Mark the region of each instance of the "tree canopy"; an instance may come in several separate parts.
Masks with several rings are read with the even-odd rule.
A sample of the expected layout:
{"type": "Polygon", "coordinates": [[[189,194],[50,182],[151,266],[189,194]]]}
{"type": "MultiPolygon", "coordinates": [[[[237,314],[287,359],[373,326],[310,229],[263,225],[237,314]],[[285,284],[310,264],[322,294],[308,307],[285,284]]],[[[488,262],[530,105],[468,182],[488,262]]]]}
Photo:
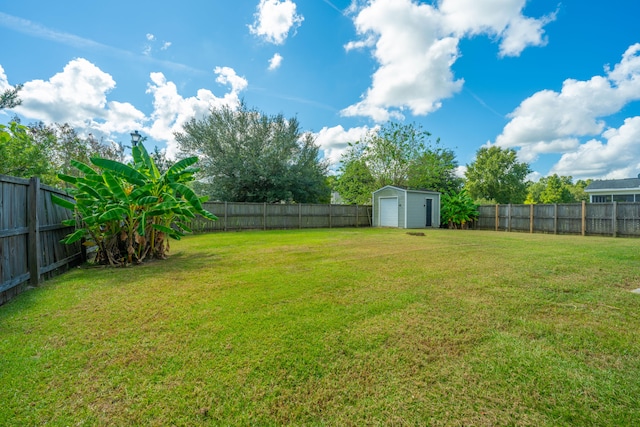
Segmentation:
{"type": "Polygon", "coordinates": [[[13,108],[19,105],[21,105],[22,101],[18,95],[19,91],[24,87],[20,84],[12,88],[6,90],[0,93],[0,110],[7,108],[13,108]]]}
{"type": "Polygon", "coordinates": [[[531,204],[541,203],[545,204],[562,203],[571,203],[585,201],[589,201],[589,196],[584,190],[591,181],[578,180],[574,185],[572,176],[559,176],[556,174],[542,178],[537,182],[529,184],[527,197],[524,203],[531,204]]]}
{"type": "Polygon", "coordinates": [[[523,203],[527,195],[527,175],[531,173],[531,168],[527,162],[518,162],[516,151],[512,149],[503,149],[497,146],[481,147],[477,152],[475,160],[467,168],[465,175],[465,188],[474,200],[490,200],[496,203],[504,204],[511,203],[523,203]]]}
{"type": "Polygon", "coordinates": [[[319,159],[319,148],[311,134],[302,134],[296,118],[285,119],[282,114],[270,116],[249,108],[243,102],[237,110],[226,106],[211,109],[208,115],[200,119],[193,118],[183,125],[183,131],[175,134],[182,155],[199,156],[202,171],[199,175],[201,189],[216,200],[247,202],[282,202],[315,203],[329,200],[330,190],[327,184],[327,164],[319,159]]]}
{"type": "Polygon", "coordinates": [[[54,186],[63,185],[62,181],[57,177],[57,173],[70,174],[78,174],[71,164],[73,160],[88,163],[91,157],[97,156],[115,160],[123,160],[124,148],[117,144],[106,144],[90,136],[84,139],[78,135],[74,128],[67,124],[45,125],[42,121],[25,126],[15,120],[7,125],[0,125],[0,173],[17,177],[28,178],[37,175],[43,183],[54,186]]]}
{"type": "Polygon", "coordinates": [[[440,146],[440,139],[433,143],[429,139],[431,134],[415,124],[404,125],[393,122],[389,122],[380,128],[371,131],[359,141],[351,143],[341,159],[341,165],[334,189],[339,192],[344,201],[348,203],[370,203],[371,193],[377,189],[386,185],[434,190],[445,193],[459,190],[462,180],[454,175],[458,165],[453,151],[440,146]]]}
{"type": "Polygon", "coordinates": [[[52,141],[46,140],[41,143],[36,143],[31,135],[27,127],[13,121],[8,126],[0,124],[0,174],[10,175],[16,177],[28,178],[34,176],[40,177],[42,181],[49,184],[55,181],[55,173],[50,160],[52,141]]]}

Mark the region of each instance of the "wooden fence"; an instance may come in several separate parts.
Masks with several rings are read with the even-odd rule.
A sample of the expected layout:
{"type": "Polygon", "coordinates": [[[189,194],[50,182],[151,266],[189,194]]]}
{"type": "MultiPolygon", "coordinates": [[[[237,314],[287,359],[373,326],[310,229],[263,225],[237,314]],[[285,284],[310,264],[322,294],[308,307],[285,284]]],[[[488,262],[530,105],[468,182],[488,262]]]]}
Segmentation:
{"type": "Polygon", "coordinates": [[[371,207],[359,205],[300,204],[278,204],[256,203],[222,202],[204,202],[204,208],[218,217],[218,221],[211,221],[199,218],[191,222],[191,227],[194,232],[204,232],[246,230],[292,229],[315,228],[360,227],[371,227],[371,207]]]}
{"type": "Polygon", "coordinates": [[[537,233],[591,235],[598,236],[629,237],[640,237],[640,203],[613,202],[609,203],[583,203],[566,204],[506,205],[484,205],[479,207],[479,218],[475,225],[476,229],[537,233]]]}
{"type": "Polygon", "coordinates": [[[69,197],[63,192],[40,184],[38,177],[29,180],[0,175],[0,305],[6,302],[29,286],[37,286],[43,280],[80,263],[82,259],[81,244],[67,245],[60,243],[61,239],[74,229],[60,225],[63,220],[71,218],[71,212],[52,203],[51,192],[61,197],[69,197]]]}

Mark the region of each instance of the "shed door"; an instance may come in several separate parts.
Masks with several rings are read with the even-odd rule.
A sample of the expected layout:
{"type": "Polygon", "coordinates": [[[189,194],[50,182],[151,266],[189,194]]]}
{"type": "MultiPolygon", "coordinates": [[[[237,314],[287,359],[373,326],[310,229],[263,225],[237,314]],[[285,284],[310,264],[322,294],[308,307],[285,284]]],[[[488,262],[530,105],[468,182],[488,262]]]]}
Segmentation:
{"type": "Polygon", "coordinates": [[[380,198],[380,226],[387,227],[398,227],[398,198],[380,198]]]}
{"type": "Polygon", "coordinates": [[[427,198],[425,203],[426,209],[426,221],[425,226],[428,227],[432,227],[433,201],[434,200],[427,198]]]}

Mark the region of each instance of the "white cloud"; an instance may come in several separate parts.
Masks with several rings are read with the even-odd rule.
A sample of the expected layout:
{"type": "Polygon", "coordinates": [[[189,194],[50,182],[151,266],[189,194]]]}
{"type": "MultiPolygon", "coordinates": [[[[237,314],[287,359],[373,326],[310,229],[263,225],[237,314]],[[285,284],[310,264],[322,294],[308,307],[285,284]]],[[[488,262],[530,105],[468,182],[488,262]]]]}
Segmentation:
{"type": "MultiPolygon", "coordinates": [[[[146,56],[150,56],[153,52],[157,42],[157,37],[153,34],[147,32],[146,37],[147,42],[145,45],[142,53],[146,56]]],[[[166,51],[173,44],[168,41],[162,41],[162,44],[159,49],[161,51],[166,51]]]]}
{"type": "Polygon", "coordinates": [[[450,67],[458,57],[458,40],[452,37],[440,38],[441,18],[435,9],[428,5],[419,5],[407,0],[375,0],[358,14],[354,22],[358,33],[365,36],[365,46],[372,42],[372,35],[375,34],[376,40],[374,55],[380,66],[372,78],[372,85],[359,103],[347,107],[341,113],[346,116],[368,116],[378,122],[385,121],[392,117],[403,119],[402,109],[407,106],[414,115],[424,115],[439,109],[442,99],[449,97],[461,89],[462,80],[454,80],[450,67]]]}
{"type": "Polygon", "coordinates": [[[66,65],[61,73],[57,73],[47,81],[37,80],[26,82],[20,94],[23,104],[13,109],[21,116],[50,123],[67,123],[80,131],[89,129],[107,133],[116,132],[125,132],[134,127],[139,127],[144,119],[144,114],[128,103],[107,102],[107,94],[116,87],[113,77],[85,59],[80,58],[71,61],[66,65]]]}
{"type": "MultiPolygon", "coordinates": [[[[574,172],[566,174],[574,176],[582,176],[587,170],[581,161],[601,143],[595,140],[580,146],[580,138],[602,135],[608,139],[605,118],[622,110],[629,102],[640,100],[640,43],[629,47],[613,70],[607,68],[604,76],[595,76],[585,81],[566,79],[560,92],[545,90],[536,93],[522,102],[509,116],[511,120],[496,139],[496,144],[502,147],[520,148],[519,157],[525,161],[535,161],[540,154],[549,153],[565,153],[559,164],[553,169],[571,172],[570,163],[576,161],[574,172]]],[[[595,166],[592,171],[600,175],[608,173],[595,166]]],[[[608,150],[621,146],[613,143],[608,150]]],[[[619,158],[625,158],[624,153],[619,153],[619,158]]]]}
{"type": "Polygon", "coordinates": [[[544,26],[555,19],[555,12],[539,19],[522,16],[522,11],[525,5],[526,0],[441,0],[439,7],[446,30],[459,37],[470,36],[485,34],[496,37],[500,40],[500,56],[518,56],[527,46],[544,46],[548,42],[544,36],[544,26]]]}
{"type": "Polygon", "coordinates": [[[543,28],[546,24],[555,20],[555,15],[551,15],[540,19],[536,19],[520,16],[515,17],[501,33],[502,41],[500,44],[500,56],[519,56],[524,49],[529,46],[544,46],[549,42],[545,36],[543,28]]]}
{"type": "Polygon", "coordinates": [[[9,83],[3,67],[0,64],[0,92],[2,92],[8,89],[12,88],[12,87],[9,83]]]}
{"type": "Polygon", "coordinates": [[[462,89],[463,79],[455,79],[451,68],[460,54],[458,47],[460,38],[486,34],[500,40],[500,55],[518,55],[527,45],[545,45],[543,26],[553,19],[553,15],[537,19],[522,16],[525,0],[442,0],[435,6],[410,0],[369,0],[361,7],[355,0],[348,10],[355,15],[354,23],[360,39],[346,44],[345,50],[369,48],[380,67],[372,75],[372,84],[359,102],[344,109],[341,113],[346,116],[367,116],[378,122],[394,118],[402,119],[404,109],[409,109],[413,115],[426,115],[439,109],[443,100],[452,96],[462,89]]]}
{"type": "Polygon", "coordinates": [[[178,149],[173,133],[182,131],[182,125],[191,118],[204,116],[210,109],[225,105],[233,107],[240,104],[239,93],[247,87],[247,80],[237,75],[234,70],[228,67],[217,67],[214,71],[218,76],[215,80],[221,84],[231,86],[231,90],[222,97],[216,97],[210,90],[200,89],[194,97],[184,98],[178,94],[177,87],[173,82],[167,81],[163,73],[151,73],[150,77],[152,81],[148,86],[147,92],[154,96],[154,110],[151,116],[152,125],[144,130],[153,138],[160,141],[167,141],[167,155],[172,158],[177,154],[178,149]]]}
{"type": "Polygon", "coordinates": [[[215,82],[225,85],[231,85],[231,92],[224,97],[224,103],[228,105],[230,100],[233,103],[237,103],[238,99],[238,94],[248,86],[247,80],[243,77],[237,75],[234,69],[227,67],[216,67],[213,72],[218,75],[215,82]]]}
{"type": "Polygon", "coordinates": [[[268,69],[272,71],[273,70],[275,70],[279,68],[283,60],[283,58],[280,54],[276,53],[270,60],[268,69]]]}
{"type": "Polygon", "coordinates": [[[260,0],[255,15],[255,20],[253,25],[249,25],[249,29],[252,34],[262,37],[267,41],[274,44],[282,44],[286,39],[290,31],[298,28],[304,20],[303,16],[296,14],[296,4],[290,0],[260,0]]]}
{"type": "Polygon", "coordinates": [[[341,161],[341,155],[345,152],[348,147],[348,143],[353,143],[358,141],[368,133],[371,129],[367,127],[357,127],[346,130],[340,125],[331,128],[325,127],[315,134],[316,142],[324,152],[324,158],[328,160],[332,165],[336,166],[341,161]]]}
{"type": "Polygon", "coordinates": [[[557,164],[552,167],[550,174],[556,173],[560,175],[571,176],[575,178],[592,178],[615,179],[634,177],[640,172],[640,123],[640,117],[626,118],[622,127],[609,129],[601,135],[607,142],[593,139],[579,146],[577,150],[563,155],[557,164]]]}
{"type": "MultiPolygon", "coordinates": [[[[224,105],[235,106],[240,103],[240,94],[247,86],[248,82],[229,67],[218,67],[214,70],[218,84],[230,86],[230,90],[219,98],[207,89],[200,89],[194,97],[184,98],[178,94],[176,85],[166,79],[162,73],[151,73],[147,92],[153,96],[153,113],[148,117],[129,103],[108,100],[108,94],[117,86],[113,77],[85,59],[80,58],[69,62],[60,73],[56,74],[48,80],[35,80],[24,83],[24,87],[20,93],[23,103],[13,110],[22,117],[47,123],[67,123],[83,134],[92,133],[110,139],[116,134],[128,134],[133,129],[138,129],[157,141],[167,142],[167,154],[172,157],[177,153],[173,132],[181,130],[182,124],[192,117],[206,114],[210,108],[224,105]]],[[[0,67],[0,87],[10,87],[2,67],[0,67]]]]}

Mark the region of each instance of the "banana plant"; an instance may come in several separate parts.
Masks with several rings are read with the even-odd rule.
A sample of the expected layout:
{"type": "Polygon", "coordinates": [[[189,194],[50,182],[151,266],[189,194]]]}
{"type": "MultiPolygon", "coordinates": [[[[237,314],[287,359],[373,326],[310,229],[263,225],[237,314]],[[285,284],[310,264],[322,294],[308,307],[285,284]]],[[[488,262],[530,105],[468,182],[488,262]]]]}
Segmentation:
{"type": "Polygon", "coordinates": [[[449,228],[466,228],[468,223],[477,219],[479,214],[478,207],[473,200],[464,189],[457,193],[445,194],[442,195],[441,221],[444,224],[448,224],[449,228]]]}
{"type": "Polygon", "coordinates": [[[194,178],[197,168],[192,167],[197,161],[197,157],[186,158],[178,162],[162,174],[142,144],[132,148],[133,163],[129,164],[102,158],[91,158],[91,162],[98,170],[78,161],[71,162],[82,173],[80,177],[58,174],[59,178],[71,185],[70,194],[76,199],[73,203],[52,195],[53,202],[74,211],[74,218],[65,222],[65,225],[76,225],[76,231],[66,236],[63,242],[70,244],[84,238],[87,245],[95,245],[97,249],[96,262],[116,266],[142,262],[146,258],[165,258],[169,249],[169,238],[178,239],[191,232],[186,222],[199,215],[211,220],[218,220],[215,216],[204,209],[202,204],[207,197],[198,197],[188,185],[194,178]]]}

